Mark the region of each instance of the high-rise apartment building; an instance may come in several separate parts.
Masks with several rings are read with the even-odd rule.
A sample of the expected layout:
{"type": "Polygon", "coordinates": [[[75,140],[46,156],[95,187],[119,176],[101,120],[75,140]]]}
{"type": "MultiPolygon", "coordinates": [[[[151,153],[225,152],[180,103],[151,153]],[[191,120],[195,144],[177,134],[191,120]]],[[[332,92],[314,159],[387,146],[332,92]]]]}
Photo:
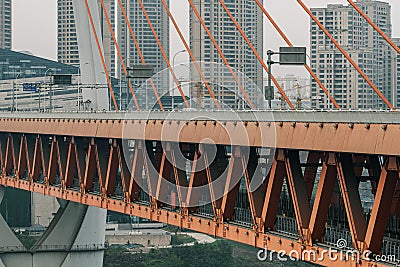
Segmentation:
{"type": "MultiPolygon", "coordinates": [[[[396,100],[395,103],[392,103],[397,107],[399,107],[400,103],[400,54],[396,53],[395,52],[393,58],[394,64],[394,68],[393,68],[395,73],[394,77],[395,99],[396,100]]],[[[392,38],[393,42],[399,47],[400,47],[400,38],[392,38]]]]}
{"type": "MultiPolygon", "coordinates": [[[[132,1],[122,0],[122,2],[134,33],[147,64],[154,67],[154,72],[157,73],[167,68],[165,61],[141,8],[137,1],[132,1]]],[[[72,1],[58,0],[58,60],[63,63],[79,66],[79,55],[72,1]]],[[[118,3],[112,0],[104,0],[105,6],[118,42],[124,62],[128,68],[142,63],[128,27],[125,20],[118,3]]],[[[113,77],[121,78],[122,83],[120,92],[119,87],[114,89],[118,102],[123,102],[122,106],[124,107],[131,101],[131,94],[126,85],[126,77],[121,67],[121,63],[114,43],[101,5],[99,3],[99,11],[102,29],[102,36],[105,60],[109,74],[113,77]]],[[[162,1],[142,0],[144,6],[147,12],[168,57],[169,55],[170,46],[169,29],[169,18],[161,2],[162,1]]],[[[134,84],[140,104],[147,103],[149,107],[156,102],[152,91],[152,87],[146,84],[140,88],[136,88],[148,79],[135,79],[131,81],[134,84]]],[[[153,80],[160,95],[168,92],[168,73],[165,72],[153,80]]]]}
{"type": "MultiPolygon", "coordinates": [[[[395,101],[395,87],[393,79],[394,72],[393,65],[393,52],[380,36],[352,7],[339,4],[329,5],[325,8],[312,8],[313,13],[373,82],[391,102],[395,101]]],[[[356,71],[342,54],[317,26],[315,22],[311,20],[311,46],[312,68],[341,107],[349,109],[368,108],[384,108],[385,104],[361,76],[356,71]]],[[[391,7],[388,3],[372,0],[361,0],[356,3],[390,38],[392,34],[391,15],[391,7]]],[[[314,81],[312,86],[313,108],[331,108],[332,104],[314,81]]]]}
{"type": "MultiPolygon", "coordinates": [[[[169,74],[165,60],[149,25],[142,9],[138,1],[131,1],[123,0],[127,15],[139,46],[147,65],[152,65],[155,74],[154,79],[154,85],[160,96],[169,93],[169,74]]],[[[168,15],[161,1],[145,0],[141,0],[160,41],[168,58],[170,53],[170,27],[168,15]]],[[[131,67],[137,65],[142,65],[142,61],[124,17],[118,7],[117,18],[118,40],[123,57],[126,65],[131,67]]],[[[157,102],[153,92],[152,85],[145,79],[133,79],[132,82],[140,87],[136,88],[138,101],[142,109],[151,108],[157,102]]],[[[122,77],[123,81],[125,78],[118,59],[118,64],[115,69],[117,77],[122,77]]],[[[129,96],[130,93],[128,89],[125,95],[129,96]]],[[[168,5],[170,1],[166,1],[168,5]]]]}
{"type": "Polygon", "coordinates": [[[12,43],[12,30],[11,26],[12,22],[12,11],[11,0],[0,0],[0,48],[9,49],[11,49],[12,43]]]}
{"type": "Polygon", "coordinates": [[[57,0],[58,16],[58,47],[57,51],[58,57],[58,61],[61,63],[77,66],[79,66],[79,58],[78,45],[77,34],[75,24],[73,5],[72,4],[72,0],[57,0]]]}
{"type": "MultiPolygon", "coordinates": [[[[236,69],[236,71],[244,74],[239,76],[240,83],[244,85],[253,102],[263,103],[263,70],[257,59],[221,5],[218,0],[195,0],[194,3],[218,44],[221,48],[232,67],[236,69]],[[250,85],[247,79],[248,77],[258,88],[250,85]]],[[[203,67],[217,99],[229,107],[234,108],[244,108],[248,107],[243,100],[243,96],[228,70],[225,68],[222,60],[195,13],[191,9],[190,16],[190,37],[191,47],[195,57],[199,62],[203,62],[203,67]]],[[[226,1],[226,5],[232,14],[241,26],[260,55],[263,55],[263,17],[261,12],[257,5],[254,1],[240,0],[226,1]]],[[[200,94],[195,85],[192,89],[192,97],[197,98],[208,97],[207,92],[204,88],[200,94]]],[[[196,69],[192,68],[191,73],[191,81],[197,81],[201,80],[196,69]]]]}
{"type": "MultiPolygon", "coordinates": [[[[80,64],[77,34],[72,0],[58,0],[57,9],[58,7],[58,61],[61,63],[77,66],[80,64]]],[[[114,63],[112,50],[114,46],[113,46],[109,29],[103,13],[102,7],[99,3],[99,12],[102,26],[100,39],[103,41],[105,59],[108,70],[111,74],[112,68],[112,64],[114,63]]],[[[115,25],[114,18],[114,10],[115,2],[112,0],[104,0],[105,5],[114,26],[115,25]]]]}

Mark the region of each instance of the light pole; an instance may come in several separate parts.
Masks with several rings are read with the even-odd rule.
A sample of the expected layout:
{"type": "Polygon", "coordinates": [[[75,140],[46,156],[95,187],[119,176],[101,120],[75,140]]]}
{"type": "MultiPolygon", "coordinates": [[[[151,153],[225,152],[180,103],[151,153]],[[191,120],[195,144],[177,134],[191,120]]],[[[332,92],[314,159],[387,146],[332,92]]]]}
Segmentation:
{"type": "MultiPolygon", "coordinates": [[[[16,111],[17,107],[16,102],[16,95],[15,91],[16,87],[16,83],[17,82],[13,81],[13,85],[12,98],[12,112],[16,111]]],[[[15,80],[18,80],[22,74],[22,72],[19,72],[16,76],[15,80]]]]}
{"type": "MultiPolygon", "coordinates": [[[[122,66],[120,66],[119,71],[119,80],[120,85],[119,98],[120,106],[119,104],[119,109],[122,110],[122,66]]],[[[129,69],[130,61],[129,63],[130,57],[129,55],[125,60],[123,60],[124,63],[127,69],[129,69]]],[[[129,83],[129,73],[127,79],[127,83],[126,85],[128,89],[129,83]]]]}
{"type": "MultiPolygon", "coordinates": [[[[49,84],[49,94],[48,92],[49,96],[50,112],[53,110],[53,106],[52,91],[52,82],[50,79],[49,84]]],[[[48,75],[46,74],[50,71],[54,71],[52,70],[54,69],[50,68],[46,70],[45,74],[45,78],[47,78],[48,75]]],[[[51,74],[50,77],[52,74],[51,72],[51,74]]]]}
{"type": "MultiPolygon", "coordinates": [[[[175,60],[178,55],[182,53],[186,53],[188,51],[184,50],[179,50],[181,51],[176,52],[173,58],[173,70],[175,73],[175,60]]],[[[174,93],[174,89],[172,89],[171,93],[172,97],[171,106],[171,110],[174,110],[175,108],[175,102],[174,97],[175,97],[174,93]]]]}
{"type": "MultiPolygon", "coordinates": [[[[77,84],[78,98],[78,111],[81,111],[81,108],[83,100],[83,96],[81,90],[80,83],[81,85],[81,66],[79,66],[78,69],[78,80],[77,84]]],[[[90,64],[87,62],[83,64],[85,65],[83,66],[90,64]]]]}

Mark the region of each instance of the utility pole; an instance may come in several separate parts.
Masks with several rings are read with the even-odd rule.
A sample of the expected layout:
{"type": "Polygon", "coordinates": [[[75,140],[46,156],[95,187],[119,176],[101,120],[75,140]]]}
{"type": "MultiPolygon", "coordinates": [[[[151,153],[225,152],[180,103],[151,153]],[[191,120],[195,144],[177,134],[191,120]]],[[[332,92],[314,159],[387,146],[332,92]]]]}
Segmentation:
{"type": "Polygon", "coordinates": [[[16,84],[15,86],[15,81],[13,81],[12,90],[12,103],[11,112],[14,112],[15,110],[15,88],[16,84]]]}

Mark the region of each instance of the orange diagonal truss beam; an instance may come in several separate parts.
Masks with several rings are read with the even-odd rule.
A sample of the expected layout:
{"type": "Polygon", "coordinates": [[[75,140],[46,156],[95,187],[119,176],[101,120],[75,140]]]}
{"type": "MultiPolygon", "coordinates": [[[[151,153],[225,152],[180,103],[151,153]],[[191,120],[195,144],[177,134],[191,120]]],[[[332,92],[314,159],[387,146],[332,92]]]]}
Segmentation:
{"type": "Polygon", "coordinates": [[[390,109],[395,110],[394,106],[388,100],[382,93],[369,78],[361,69],[357,64],[343,48],[327,30],[322,24],[313,14],[310,10],[301,0],[297,0],[297,1],[300,5],[325,34],[339,50],[346,58],[350,63],[357,71],[369,85],[390,109]]]}
{"type": "MultiPolygon", "coordinates": [[[[119,47],[118,42],[116,38],[115,33],[111,24],[110,18],[109,18],[107,10],[103,0],[100,0],[100,1],[106,21],[115,45],[121,64],[122,67],[126,76],[130,75],[129,74],[126,67],[121,51],[119,47]]],[[[133,87],[130,81],[129,80],[128,84],[136,107],[139,112],[140,110],[135,93],[133,89],[133,87]]],[[[122,77],[119,78],[122,79],[122,77]]],[[[122,97],[121,95],[120,98],[122,97]]]]}
{"type": "Polygon", "coordinates": [[[398,46],[379,28],[361,9],[351,0],[347,0],[350,5],[369,23],[394,49],[400,54],[400,50],[398,46]]]}
{"type": "MultiPolygon", "coordinates": [[[[284,39],[288,46],[293,47],[293,45],[286,35],[285,34],[272,17],[267,11],[259,0],[255,0],[255,1],[264,14],[274,27],[283,39],[284,39]]],[[[340,107],[332,95],[328,94],[330,93],[307,63],[305,66],[307,70],[309,73],[317,83],[324,92],[326,96],[328,96],[331,102],[336,108],[340,109],[340,107]]]]}
{"type": "Polygon", "coordinates": [[[252,102],[247,93],[240,82],[236,74],[229,63],[225,56],[220,47],[217,43],[215,39],[206,25],[199,12],[195,6],[192,0],[188,0],[189,3],[197,18],[198,18],[202,25],[204,29],[207,33],[218,53],[221,57],[228,69],[235,81],[238,86],[245,97],[251,108],[254,109],[254,106],[252,102]]]}
{"type": "MultiPolygon", "coordinates": [[[[243,30],[225,4],[226,3],[222,0],[218,0],[230,18],[231,20],[235,25],[238,30],[249,46],[266,72],[268,73],[268,68],[267,66],[253,45],[243,30]]],[[[292,110],[296,109],[295,108],[286,94],[273,75],[271,75],[272,80],[280,93],[292,110]]]]}
{"type": "MultiPolygon", "coordinates": [[[[131,36],[133,40],[137,51],[143,65],[147,65],[139,44],[137,39],[133,31],[130,21],[128,17],[125,9],[121,1],[122,0],[118,0],[118,3],[125,20],[127,26],[129,30],[131,36]]],[[[156,88],[154,82],[152,78],[150,78],[149,81],[151,85],[156,98],[161,110],[164,110],[162,103],[156,88]]]]}
{"type": "Polygon", "coordinates": [[[95,26],[90,8],[88,2],[88,0],[85,0],[85,3],[88,15],[93,32],[96,42],[99,54],[102,62],[103,68],[105,73],[109,88],[111,97],[112,97],[113,103],[115,108],[117,112],[119,111],[118,107],[113,90],[111,81],[107,68],[105,61],[105,60],[99,39],[95,26]]]}
{"type": "Polygon", "coordinates": [[[144,15],[151,30],[156,40],[160,50],[168,67],[176,85],[184,101],[187,108],[191,107],[190,106],[185,95],[184,94],[180,84],[171,65],[167,55],[159,38],[152,23],[143,3],[142,0],[138,0],[139,5],[140,5],[144,15]]]}
{"type": "Polygon", "coordinates": [[[181,40],[189,54],[199,74],[215,104],[218,109],[221,109],[220,105],[216,99],[214,94],[202,71],[193,54],[181,31],[168,6],[168,5],[165,0],[161,0],[167,12],[169,17],[175,28],[181,40]]]}

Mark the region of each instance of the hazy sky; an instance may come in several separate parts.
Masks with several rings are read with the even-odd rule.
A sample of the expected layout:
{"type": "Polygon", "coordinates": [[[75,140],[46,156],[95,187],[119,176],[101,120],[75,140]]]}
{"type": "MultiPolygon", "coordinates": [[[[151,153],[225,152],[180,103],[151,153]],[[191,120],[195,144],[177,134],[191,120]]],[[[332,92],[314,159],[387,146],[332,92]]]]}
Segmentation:
{"type": "MultiPolygon", "coordinates": [[[[18,51],[25,50],[30,51],[36,55],[52,59],[56,59],[57,41],[56,37],[57,33],[56,14],[57,16],[56,0],[13,0],[13,49],[18,51]]],[[[294,44],[300,46],[308,46],[309,42],[309,18],[297,3],[297,0],[265,0],[264,2],[270,13],[287,34],[294,44]]],[[[187,37],[188,33],[188,7],[187,0],[170,0],[172,10],[174,14],[179,14],[179,16],[175,16],[181,26],[184,30],[187,37]]],[[[278,35],[272,29],[270,24],[266,23],[265,32],[265,48],[275,50],[284,43],[278,35]]],[[[392,4],[393,36],[400,36],[400,17],[393,14],[400,14],[400,6],[397,0],[386,0],[392,4]]],[[[347,3],[347,0],[303,0],[310,7],[325,6],[329,3],[347,3]]],[[[173,42],[171,49],[171,55],[183,48],[179,43],[173,42]]],[[[186,61],[184,54],[178,57],[176,63],[186,61]]],[[[171,40],[178,40],[174,30],[171,30],[171,40]]]]}

